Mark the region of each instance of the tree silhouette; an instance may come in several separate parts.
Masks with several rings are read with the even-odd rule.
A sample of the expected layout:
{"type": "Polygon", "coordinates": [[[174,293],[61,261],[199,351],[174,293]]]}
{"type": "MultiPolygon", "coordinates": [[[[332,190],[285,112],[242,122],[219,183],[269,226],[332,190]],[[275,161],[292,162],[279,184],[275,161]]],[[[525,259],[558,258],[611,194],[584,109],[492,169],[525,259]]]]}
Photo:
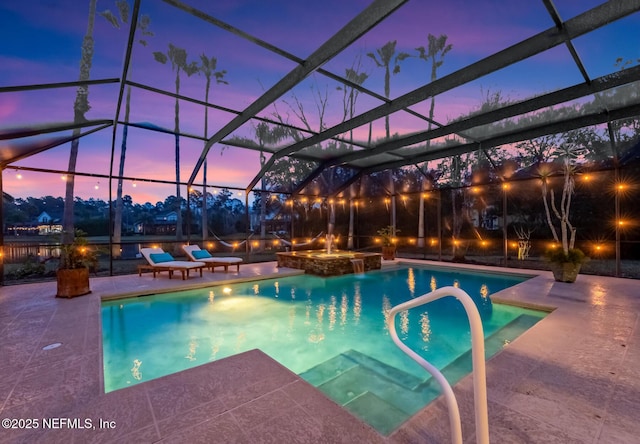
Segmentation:
{"type": "Polygon", "coordinates": [[[189,77],[198,71],[198,66],[196,62],[187,63],[187,54],[186,50],[175,46],[170,43],[167,54],[158,51],[153,52],[154,58],[158,63],[165,64],[170,61],[172,69],[176,73],[175,84],[176,95],[175,106],[175,124],[174,128],[175,144],[175,161],[176,183],[176,203],[177,207],[175,210],[177,214],[176,229],[176,240],[181,241],[183,236],[180,185],[180,145],[179,140],[180,136],[179,113],[180,75],[182,71],[189,77]]]}
{"type": "MultiPolygon", "coordinates": [[[[407,53],[401,52],[396,55],[396,47],[397,41],[390,41],[380,48],[376,50],[376,54],[371,52],[367,54],[375,63],[378,67],[384,68],[385,72],[384,83],[384,94],[386,98],[390,98],[390,87],[391,71],[394,75],[400,72],[400,64],[398,63],[411,56],[407,53]],[[393,63],[393,70],[390,68],[393,63]]],[[[390,131],[389,116],[385,115],[385,124],[386,138],[390,139],[390,131]]]]}
{"type": "MultiPolygon", "coordinates": [[[[123,179],[126,156],[128,132],[128,126],[130,110],[131,86],[128,86],[126,95],[124,123],[123,128],[117,187],[114,219],[113,236],[113,256],[120,256],[120,246],[122,230],[123,200],[122,196],[123,192],[123,179]]],[[[108,8],[99,14],[110,22],[114,27],[119,29],[121,24],[129,24],[129,3],[125,0],[118,0],[116,4],[118,11],[118,18],[108,8]]],[[[147,15],[143,15],[140,19],[137,25],[137,29],[141,34],[142,38],[137,41],[143,46],[147,46],[146,37],[154,35],[149,30],[150,19],[147,15]]]]}
{"type": "MultiPolygon", "coordinates": [[[[353,118],[355,114],[356,105],[359,94],[359,90],[352,86],[345,85],[344,87],[339,87],[343,92],[343,111],[342,122],[353,118]]],[[[346,79],[357,85],[362,85],[370,75],[364,72],[360,72],[361,66],[361,58],[359,55],[354,61],[351,67],[345,70],[346,79]]],[[[350,202],[349,209],[349,220],[347,242],[347,249],[354,249],[354,223],[355,215],[353,202],[350,202]]],[[[350,130],[349,139],[350,149],[353,149],[353,130],[350,130]]]]}
{"type": "MultiPolygon", "coordinates": [[[[366,53],[375,63],[379,67],[384,68],[385,72],[384,83],[384,93],[386,98],[390,98],[390,85],[391,71],[394,75],[400,72],[400,64],[398,63],[411,56],[407,53],[401,52],[396,55],[396,47],[397,41],[393,40],[388,42],[380,48],[376,50],[377,55],[373,53],[366,53]],[[393,70],[390,69],[393,63],[393,70]]],[[[389,170],[389,193],[391,196],[391,219],[392,233],[395,237],[396,217],[395,186],[394,182],[393,171],[389,170]]],[[[390,124],[388,113],[385,117],[385,128],[386,140],[390,139],[390,124]]]]}
{"type": "MultiPolygon", "coordinates": [[[[73,139],[71,143],[66,183],[65,198],[65,203],[63,215],[63,228],[62,243],[67,244],[72,243],[74,236],[74,195],[75,173],[81,130],[77,128],[73,130],[73,139]]],[[[94,28],[97,0],[90,0],[89,7],[89,14],[87,30],[82,42],[79,81],[85,81],[89,80],[94,48],[93,32],[94,28]]],[[[87,85],[80,85],[77,90],[74,106],[74,123],[78,124],[86,120],[85,115],[90,109],[88,98],[89,89],[87,85]]]]}
{"type": "MultiPolygon", "coordinates": [[[[266,160],[264,153],[264,147],[268,144],[274,144],[285,139],[289,135],[289,131],[286,127],[277,125],[270,125],[264,122],[260,122],[255,128],[255,133],[260,149],[260,160],[261,168],[264,167],[266,160]]],[[[264,250],[264,240],[266,237],[266,212],[267,202],[265,188],[266,190],[266,181],[264,175],[261,179],[261,187],[262,191],[259,193],[260,207],[260,248],[264,250]]]]}
{"type": "MultiPolygon", "coordinates": [[[[203,74],[206,80],[205,89],[205,102],[209,104],[209,95],[212,77],[214,78],[217,84],[228,84],[228,82],[223,79],[226,74],[226,70],[216,71],[217,65],[217,59],[214,57],[208,57],[204,54],[200,55],[201,63],[199,67],[199,72],[203,74]]],[[[204,241],[208,238],[207,199],[206,183],[207,179],[207,159],[205,158],[203,165],[203,180],[202,203],[201,210],[202,240],[204,241]]],[[[205,106],[204,135],[205,139],[208,139],[208,106],[205,106]]]]}
{"type": "MultiPolygon", "coordinates": [[[[447,43],[447,35],[441,35],[437,38],[431,34],[428,34],[428,50],[421,46],[415,49],[419,52],[419,58],[425,60],[425,62],[430,63],[431,69],[430,82],[437,80],[437,69],[443,64],[445,55],[452,49],[452,45],[447,43]]],[[[424,247],[424,194],[421,192],[419,195],[419,209],[418,232],[418,247],[424,247]]],[[[433,95],[431,99],[429,115],[428,130],[431,130],[435,107],[435,98],[433,95]]],[[[420,190],[423,191],[424,183],[424,178],[421,174],[420,179],[420,190]]],[[[430,138],[426,142],[426,148],[429,149],[430,145],[430,138]]],[[[424,164],[418,167],[423,173],[424,164]]]]}

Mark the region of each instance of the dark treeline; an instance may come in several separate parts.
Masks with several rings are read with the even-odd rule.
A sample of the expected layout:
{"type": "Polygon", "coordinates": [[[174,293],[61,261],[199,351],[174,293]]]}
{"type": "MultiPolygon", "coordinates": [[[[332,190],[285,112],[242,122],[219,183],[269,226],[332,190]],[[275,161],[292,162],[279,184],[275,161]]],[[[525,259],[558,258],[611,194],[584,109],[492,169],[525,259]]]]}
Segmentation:
{"type": "MultiPolygon", "coordinates": [[[[143,234],[175,234],[175,210],[178,206],[182,209],[183,225],[187,219],[187,200],[181,197],[179,206],[176,196],[169,196],[163,201],[159,201],[154,204],[147,202],[143,204],[134,203],[130,195],[123,196],[123,214],[122,223],[124,235],[143,234]]],[[[41,225],[61,225],[64,208],[64,197],[43,196],[37,197],[18,198],[4,202],[4,232],[9,235],[20,234],[38,234],[37,227],[41,225]]],[[[218,194],[207,194],[208,221],[209,229],[216,234],[223,235],[246,231],[245,205],[227,189],[222,189],[218,194]]],[[[76,222],[76,228],[83,230],[90,236],[109,236],[109,202],[101,199],[90,198],[85,200],[77,196],[74,201],[74,218],[76,222]]],[[[190,199],[191,211],[190,221],[194,229],[202,222],[199,217],[202,194],[194,191],[190,199]]]]}

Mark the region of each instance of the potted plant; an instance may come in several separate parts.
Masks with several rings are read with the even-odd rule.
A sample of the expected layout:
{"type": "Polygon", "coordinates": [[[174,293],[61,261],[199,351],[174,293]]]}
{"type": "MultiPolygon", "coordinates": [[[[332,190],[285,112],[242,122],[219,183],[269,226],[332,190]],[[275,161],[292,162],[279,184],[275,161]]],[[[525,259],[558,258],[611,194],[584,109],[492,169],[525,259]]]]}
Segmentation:
{"type": "Polygon", "coordinates": [[[580,249],[576,248],[568,249],[566,253],[562,248],[555,248],[546,252],[545,257],[549,262],[555,279],[556,281],[573,283],[577,278],[582,264],[588,261],[589,259],[580,249]]]}
{"type": "Polygon", "coordinates": [[[395,233],[393,232],[398,232],[399,230],[394,230],[393,226],[390,225],[378,230],[377,233],[380,236],[382,244],[382,256],[384,260],[394,260],[396,252],[395,237],[395,233]]]}
{"type": "Polygon", "coordinates": [[[97,265],[97,256],[95,251],[89,248],[86,233],[76,228],[73,243],[62,244],[61,249],[59,266],[56,273],[57,281],[57,292],[56,297],[63,297],[70,298],[87,294],[91,292],[89,284],[89,273],[90,269],[95,269],[97,265]]]}
{"type": "Polygon", "coordinates": [[[546,253],[546,258],[549,262],[555,279],[561,282],[575,282],[582,264],[588,260],[584,253],[579,249],[575,247],[576,229],[570,221],[570,214],[573,192],[574,194],[576,168],[573,162],[578,155],[579,149],[574,143],[564,142],[557,151],[562,161],[562,191],[558,203],[556,198],[554,190],[549,183],[552,170],[541,173],[542,186],[541,188],[547,224],[550,229],[556,244],[560,244],[562,248],[554,248],[546,253]]]}

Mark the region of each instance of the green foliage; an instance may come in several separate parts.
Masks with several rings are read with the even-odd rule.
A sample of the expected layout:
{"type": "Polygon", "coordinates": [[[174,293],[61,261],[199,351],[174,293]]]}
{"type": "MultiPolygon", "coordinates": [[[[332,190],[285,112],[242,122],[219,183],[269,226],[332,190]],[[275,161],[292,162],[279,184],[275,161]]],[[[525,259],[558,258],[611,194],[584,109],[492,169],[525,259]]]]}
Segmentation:
{"type": "Polygon", "coordinates": [[[85,218],[76,222],[76,227],[80,230],[86,233],[87,236],[104,236],[108,235],[109,231],[109,223],[108,219],[103,218],[99,219],[96,218],[90,219],[85,218]]]}
{"type": "Polygon", "coordinates": [[[13,271],[7,274],[7,279],[21,279],[32,276],[44,276],[46,269],[45,264],[41,262],[38,257],[30,253],[29,255],[20,267],[13,271]]]}
{"type": "MultiPolygon", "coordinates": [[[[393,226],[389,225],[383,228],[382,228],[377,231],[377,234],[381,237],[383,246],[390,246],[394,245],[393,238],[394,240],[394,230],[393,226]]],[[[399,229],[395,229],[396,233],[400,231],[399,229]]]]}
{"type": "Polygon", "coordinates": [[[545,259],[550,262],[555,263],[565,263],[582,264],[588,261],[589,259],[581,250],[577,248],[569,249],[567,254],[565,254],[561,247],[548,250],[545,254],[545,259]]]}
{"type": "Polygon", "coordinates": [[[69,269],[86,268],[95,269],[97,266],[97,251],[89,247],[85,232],[76,228],[73,242],[68,244],[63,244],[61,247],[59,269],[69,269]]]}

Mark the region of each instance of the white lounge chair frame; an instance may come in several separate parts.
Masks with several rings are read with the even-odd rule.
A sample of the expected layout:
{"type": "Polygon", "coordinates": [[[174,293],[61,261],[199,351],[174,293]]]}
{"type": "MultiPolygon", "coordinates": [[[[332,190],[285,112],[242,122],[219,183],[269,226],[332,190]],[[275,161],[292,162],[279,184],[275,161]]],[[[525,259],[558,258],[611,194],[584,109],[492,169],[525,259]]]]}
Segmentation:
{"type": "Polygon", "coordinates": [[[185,245],[182,247],[190,260],[194,261],[198,261],[204,263],[206,267],[210,268],[212,272],[215,271],[215,267],[224,267],[224,271],[228,273],[229,266],[235,265],[237,269],[237,272],[239,272],[239,266],[243,262],[242,258],[236,257],[216,257],[196,259],[193,254],[194,251],[199,251],[202,249],[197,245],[185,245]]]}
{"type": "Polygon", "coordinates": [[[201,278],[202,276],[202,271],[206,264],[199,261],[181,261],[175,260],[173,261],[156,263],[151,258],[150,254],[166,253],[160,248],[141,248],[140,251],[143,256],[147,261],[149,265],[147,266],[138,266],[139,276],[141,276],[144,270],[153,271],[154,277],[155,278],[157,272],[165,271],[169,271],[169,278],[171,279],[174,271],[180,271],[183,280],[189,277],[190,270],[199,270],[201,278]]]}

